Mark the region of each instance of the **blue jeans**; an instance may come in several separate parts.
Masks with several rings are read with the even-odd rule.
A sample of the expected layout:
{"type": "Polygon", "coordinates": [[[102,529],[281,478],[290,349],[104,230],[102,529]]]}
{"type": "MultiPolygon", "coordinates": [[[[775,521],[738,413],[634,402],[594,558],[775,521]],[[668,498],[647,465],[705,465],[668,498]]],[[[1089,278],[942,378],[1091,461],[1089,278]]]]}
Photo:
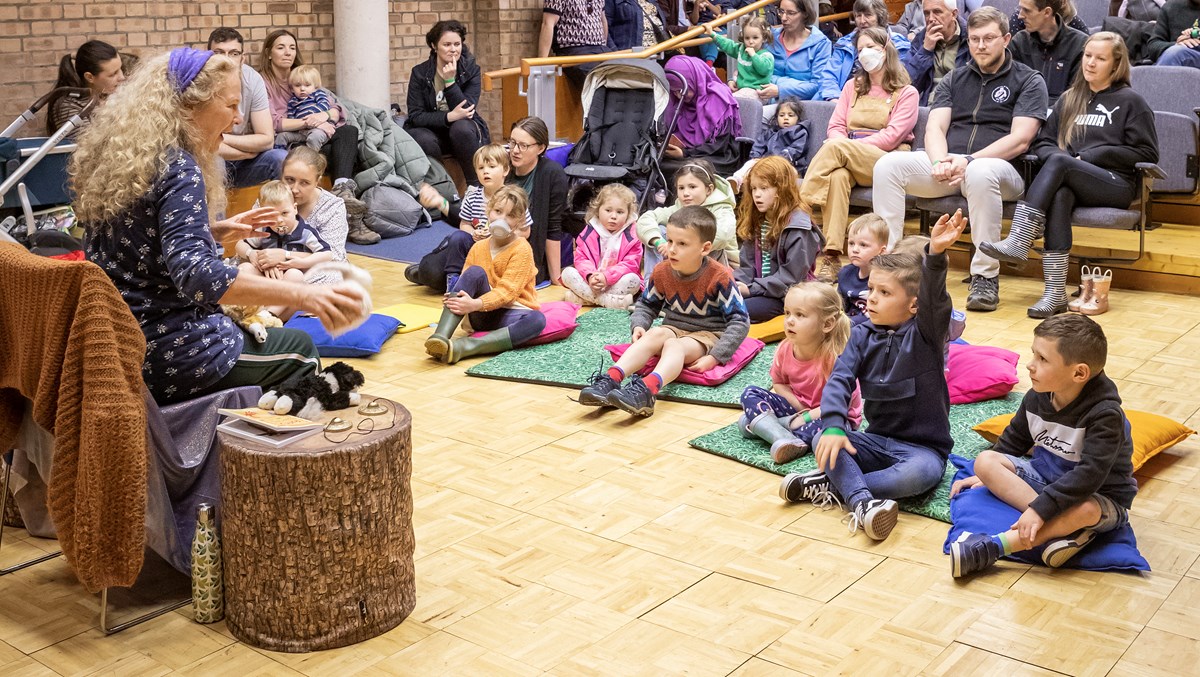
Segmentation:
{"type": "MultiPolygon", "coordinates": [[[[747,421],[752,421],[758,416],[765,413],[769,413],[777,418],[788,417],[799,412],[783,397],[778,394],[760,387],[751,385],[747,386],[740,397],[740,401],[747,421]]],[[[815,437],[820,433],[823,428],[819,419],[792,430],[795,436],[811,446],[815,437]]]]}
{"type": "Polygon", "coordinates": [[[1157,62],[1157,65],[1170,66],[1182,66],[1196,68],[1200,68],[1200,49],[1185,47],[1181,45],[1174,45],[1165,50],[1157,62]]]}
{"type": "Polygon", "coordinates": [[[253,186],[280,177],[283,161],[287,154],[287,149],[270,149],[261,153],[255,157],[242,160],[223,161],[227,177],[231,186],[236,187],[242,187],[253,186]]]}
{"type": "Polygon", "coordinates": [[[852,455],[845,450],[839,451],[835,467],[827,472],[832,485],[849,508],[864,500],[877,499],[895,499],[922,494],[937,485],[944,475],[946,460],[942,455],[932,449],[867,432],[850,431],[845,434],[858,453],[852,455]]]}
{"type": "MultiPolygon", "coordinates": [[[[1102,494],[1096,493],[1091,496],[1097,503],[1101,511],[1101,517],[1097,524],[1090,528],[1099,533],[1103,533],[1120,528],[1128,524],[1129,519],[1127,510],[1102,494]]],[[[1032,465],[1032,458],[1027,456],[1017,457],[1007,457],[1014,465],[1015,474],[1041,495],[1050,482],[1039,473],[1032,465]]]]}

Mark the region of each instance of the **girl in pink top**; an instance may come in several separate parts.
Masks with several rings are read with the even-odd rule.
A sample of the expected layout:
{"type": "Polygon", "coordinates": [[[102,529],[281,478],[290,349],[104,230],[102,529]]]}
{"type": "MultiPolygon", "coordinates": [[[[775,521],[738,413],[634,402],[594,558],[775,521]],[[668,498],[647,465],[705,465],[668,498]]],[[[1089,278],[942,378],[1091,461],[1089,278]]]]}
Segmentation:
{"type": "MultiPolygon", "coordinates": [[[[785,337],[778,347],[771,370],[772,387],[769,391],[757,386],[747,386],[740,398],[744,413],[737,423],[745,436],[762,438],[771,444],[771,458],[777,464],[787,463],[810,451],[812,439],[822,430],[820,404],[822,394],[836,360],[848,341],[851,325],[837,291],[830,285],[818,282],[804,282],[791,286],[785,298],[785,337]]],[[[862,404],[858,389],[852,395],[849,418],[856,430],[861,421],[862,404]]]]}
{"type": "Polygon", "coordinates": [[[850,190],[856,185],[872,186],[874,165],[884,154],[895,149],[907,150],[914,139],[913,132],[918,118],[919,94],[910,84],[909,76],[886,30],[875,26],[859,30],[857,39],[858,60],[862,68],[844,86],[827,129],[827,139],[812,159],[801,188],[801,208],[810,214],[814,223],[821,225],[826,242],[825,254],[818,266],[817,279],[832,283],[842,265],[840,257],[845,250],[847,234],[850,190]]]}
{"type": "Polygon", "coordinates": [[[606,185],[599,190],[589,206],[589,223],[576,239],[574,266],[562,270],[561,282],[567,289],[565,299],[578,305],[596,305],[612,308],[626,309],[633,304],[633,293],[641,289],[643,280],[640,274],[644,248],[631,226],[637,221],[636,197],[632,190],[621,184],[613,183],[606,185]]]}

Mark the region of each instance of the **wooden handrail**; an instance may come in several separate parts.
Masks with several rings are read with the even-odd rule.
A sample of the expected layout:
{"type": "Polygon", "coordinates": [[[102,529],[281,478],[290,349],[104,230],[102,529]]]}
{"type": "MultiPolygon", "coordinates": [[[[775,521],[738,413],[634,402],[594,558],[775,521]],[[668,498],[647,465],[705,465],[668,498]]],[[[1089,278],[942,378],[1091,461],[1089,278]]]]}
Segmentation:
{"type": "MultiPolygon", "coordinates": [[[[482,75],[482,90],[487,91],[494,91],[494,81],[515,75],[528,76],[530,67],[546,65],[567,66],[606,60],[612,58],[650,58],[666,50],[695,46],[712,40],[704,34],[704,25],[719,27],[768,5],[776,4],[779,0],[759,0],[752,4],[721,16],[708,23],[693,27],[684,32],[674,36],[640,52],[635,52],[631,49],[592,55],[567,56],[523,59],[520,66],[485,72],[482,75]]],[[[846,19],[852,16],[851,11],[818,17],[818,23],[846,19]]]]}

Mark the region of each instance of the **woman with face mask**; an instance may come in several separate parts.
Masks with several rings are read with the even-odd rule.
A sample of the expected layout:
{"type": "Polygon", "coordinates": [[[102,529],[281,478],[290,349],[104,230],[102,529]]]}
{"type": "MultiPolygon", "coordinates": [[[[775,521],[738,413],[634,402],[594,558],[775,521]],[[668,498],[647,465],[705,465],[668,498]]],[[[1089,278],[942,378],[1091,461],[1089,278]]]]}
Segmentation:
{"type": "MultiPolygon", "coordinates": [[[[838,99],[845,84],[851,77],[858,54],[858,38],[862,30],[872,27],[889,28],[889,12],[884,0],[855,0],[852,11],[855,30],[837,40],[834,44],[832,53],[827,66],[820,74],[820,88],[817,98],[821,100],[834,100],[838,99]]],[[[906,58],[910,48],[910,42],[905,36],[889,30],[889,36],[902,61],[906,58]]]]}
{"type": "Polygon", "coordinates": [[[914,137],[913,132],[918,116],[919,93],[910,84],[910,79],[885,28],[869,27],[857,31],[857,53],[860,66],[853,78],[844,85],[827,130],[827,140],[812,160],[801,189],[801,208],[810,214],[814,223],[821,224],[826,242],[826,250],[818,269],[818,278],[828,282],[834,281],[841,266],[841,257],[846,241],[850,190],[856,185],[871,185],[874,165],[887,152],[898,149],[907,150],[914,137]]]}

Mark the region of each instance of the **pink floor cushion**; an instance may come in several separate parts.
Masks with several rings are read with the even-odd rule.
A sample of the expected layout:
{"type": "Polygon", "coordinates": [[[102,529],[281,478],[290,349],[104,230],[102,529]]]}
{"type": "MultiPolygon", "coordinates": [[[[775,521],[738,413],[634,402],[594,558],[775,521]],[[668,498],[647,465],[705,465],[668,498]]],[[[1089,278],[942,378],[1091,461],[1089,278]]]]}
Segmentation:
{"type": "MultiPolygon", "coordinates": [[[[541,303],[540,311],[546,316],[546,325],[542,332],[536,337],[521,346],[521,347],[539,345],[559,341],[567,338],[574,332],[577,326],[577,317],[580,306],[564,301],[541,303]]],[[[483,336],[486,332],[476,332],[471,335],[477,337],[483,336]]]]}
{"type": "Polygon", "coordinates": [[[1002,397],[1008,394],[1018,382],[1016,368],[1020,358],[1017,353],[1001,348],[980,345],[950,344],[947,366],[947,382],[951,404],[964,404],[1002,397]]]}
{"type": "MultiPolygon", "coordinates": [[[[728,362],[705,372],[694,372],[685,368],[678,377],[677,381],[690,384],[705,386],[718,386],[733,377],[755,358],[765,345],[762,341],[754,338],[746,337],[728,362]]],[[[615,363],[621,357],[631,344],[605,345],[615,363]]],[[[653,357],[639,373],[646,375],[651,372],[658,361],[658,357],[653,357]]]]}

